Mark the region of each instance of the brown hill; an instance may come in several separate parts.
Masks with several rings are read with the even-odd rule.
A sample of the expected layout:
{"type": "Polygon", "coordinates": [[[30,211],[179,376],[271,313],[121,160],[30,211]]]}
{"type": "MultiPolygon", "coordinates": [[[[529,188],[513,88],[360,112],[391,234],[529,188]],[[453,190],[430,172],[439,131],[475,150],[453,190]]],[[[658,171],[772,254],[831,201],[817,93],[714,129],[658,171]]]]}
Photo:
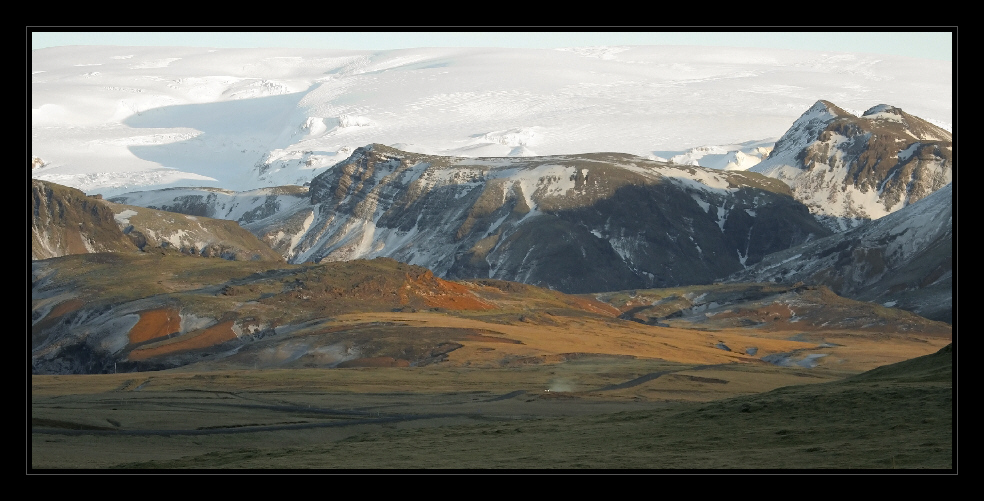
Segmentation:
{"type": "MultiPolygon", "coordinates": [[[[697,364],[758,363],[799,363],[802,359],[848,371],[865,369],[927,353],[950,341],[949,328],[901,330],[893,334],[852,324],[829,324],[809,318],[842,301],[862,313],[873,306],[820,293],[817,308],[798,308],[803,333],[759,325],[762,308],[734,309],[735,318],[724,324],[647,325],[618,318],[621,310],[592,297],[574,296],[523,284],[495,280],[449,281],[437,277],[428,269],[384,259],[299,265],[257,261],[200,260],[166,253],[137,255],[103,253],[63,257],[34,262],[32,297],[32,359],[35,373],[86,373],[161,369],[193,365],[202,371],[223,368],[329,368],[353,366],[419,366],[437,364],[490,368],[561,362],[589,354],[654,359],[697,364]]],[[[902,326],[911,320],[901,317],[891,325],[902,326]]]]}
{"type": "Polygon", "coordinates": [[[44,259],[64,255],[97,252],[133,252],[137,250],[136,245],[121,230],[114,219],[114,212],[105,202],[93,197],[88,197],[80,190],[38,180],[32,180],[31,193],[31,226],[32,232],[31,259],[44,259]]]}
{"type": "Polygon", "coordinates": [[[155,248],[173,249],[185,254],[239,260],[266,260],[283,261],[282,257],[235,222],[180,214],[108,202],[97,197],[89,197],[79,190],[40,180],[32,180],[32,259],[45,259],[64,255],[103,252],[129,252],[148,251],[155,248]]]}

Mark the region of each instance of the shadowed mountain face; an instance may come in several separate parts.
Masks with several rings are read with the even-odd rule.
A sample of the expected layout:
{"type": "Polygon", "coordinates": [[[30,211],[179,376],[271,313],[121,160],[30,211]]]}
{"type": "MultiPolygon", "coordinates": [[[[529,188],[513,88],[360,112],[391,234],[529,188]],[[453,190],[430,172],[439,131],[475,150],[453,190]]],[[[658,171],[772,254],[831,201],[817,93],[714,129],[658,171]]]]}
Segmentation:
{"type": "MultiPolygon", "coordinates": [[[[693,166],[671,165],[624,154],[605,153],[548,157],[467,159],[410,153],[376,144],[356,150],[349,159],[317,177],[310,183],[308,204],[298,203],[297,195],[269,194],[263,203],[265,217],[245,221],[237,211],[227,212],[294,263],[386,257],[432,269],[439,276],[447,278],[492,278],[533,284],[569,292],[582,292],[707,283],[753,264],[768,254],[830,233],[810,216],[806,207],[794,200],[786,184],[754,173],[721,171],[693,166]]],[[[127,194],[113,200],[160,207],[179,207],[177,195],[170,200],[162,191],[151,194],[127,194]]],[[[216,215],[224,212],[217,205],[260,207],[257,194],[246,193],[228,200],[211,202],[216,208],[195,207],[216,215]]],[[[210,194],[198,202],[208,203],[210,194]]]]}
{"type": "Polygon", "coordinates": [[[87,196],[79,190],[32,179],[32,259],[44,259],[65,255],[104,252],[137,252],[160,248],[169,248],[187,254],[236,260],[268,260],[281,261],[282,257],[235,222],[118,204],[87,196]]]}
{"type": "Polygon", "coordinates": [[[857,117],[822,99],[803,114],[778,141],[769,157],[750,169],[787,182],[791,186],[795,197],[809,207],[811,212],[835,232],[856,226],[862,222],[882,217],[919,200],[949,183],[955,166],[952,154],[952,135],[943,129],[892,106],[878,104],[857,117]]]}
{"type": "Polygon", "coordinates": [[[953,255],[953,185],[949,184],[925,198],[894,213],[851,230],[814,241],[770,255],[756,265],[729,278],[731,282],[766,281],[790,283],[800,281],[810,284],[826,285],[839,295],[912,311],[931,319],[951,322],[953,314],[953,278],[955,273],[953,255]]]}
{"type": "Polygon", "coordinates": [[[533,284],[570,292],[581,292],[708,282],[762,258],[765,254],[825,234],[783,184],[753,174],[724,172],[689,166],[673,166],[623,154],[598,154],[516,159],[461,159],[415,155],[377,145],[357,151],[349,160],[311,182],[311,197],[322,215],[312,226],[301,242],[307,259],[341,259],[380,255],[426,266],[449,278],[487,277],[533,284]]]}

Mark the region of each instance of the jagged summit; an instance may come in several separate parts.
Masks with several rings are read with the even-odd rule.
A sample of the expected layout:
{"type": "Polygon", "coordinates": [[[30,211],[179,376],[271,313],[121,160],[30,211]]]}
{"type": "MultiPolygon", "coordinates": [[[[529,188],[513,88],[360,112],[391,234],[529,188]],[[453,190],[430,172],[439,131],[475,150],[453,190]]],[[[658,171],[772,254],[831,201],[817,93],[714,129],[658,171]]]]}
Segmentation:
{"type": "Polygon", "coordinates": [[[855,116],[831,102],[826,100],[820,99],[803,115],[805,116],[814,113],[825,112],[835,117],[848,117],[855,116]]]}
{"type": "Polygon", "coordinates": [[[827,101],[821,100],[804,113],[779,140],[769,157],[750,169],[784,181],[790,185],[797,199],[809,206],[812,213],[835,232],[857,226],[862,222],[882,217],[923,198],[952,181],[952,135],[944,129],[893,106],[883,104],[870,108],[860,118],[827,101]]]}
{"type": "Polygon", "coordinates": [[[776,143],[768,159],[777,158],[783,158],[789,155],[795,155],[806,144],[818,140],[820,135],[830,122],[838,118],[855,117],[827,100],[819,100],[799,117],[776,143]]]}

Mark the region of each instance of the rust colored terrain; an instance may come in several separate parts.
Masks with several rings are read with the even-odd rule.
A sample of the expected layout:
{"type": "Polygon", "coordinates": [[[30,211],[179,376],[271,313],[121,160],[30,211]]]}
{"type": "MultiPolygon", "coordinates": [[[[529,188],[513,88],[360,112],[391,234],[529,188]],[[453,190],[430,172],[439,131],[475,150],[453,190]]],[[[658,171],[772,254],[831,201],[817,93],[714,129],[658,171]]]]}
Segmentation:
{"type": "Polygon", "coordinates": [[[169,343],[165,342],[157,346],[133,350],[129,355],[129,359],[138,361],[170,354],[198,349],[207,348],[229,341],[237,337],[232,329],[233,321],[229,320],[208,328],[186,334],[169,343]]]}
{"type": "Polygon", "coordinates": [[[176,333],[180,332],[180,316],[178,310],[171,308],[159,309],[142,312],[139,320],[129,332],[129,339],[131,344],[136,344],[167,336],[176,333]]]}
{"type": "Polygon", "coordinates": [[[34,367],[41,374],[52,351],[71,347],[72,337],[91,347],[113,347],[114,353],[95,353],[106,360],[84,366],[104,371],[120,362],[126,371],[153,370],[194,364],[206,369],[275,368],[415,367],[439,364],[457,367],[505,367],[561,363],[589,354],[701,364],[799,364],[857,371],[933,352],[952,340],[952,327],[902,311],[839,297],[825,288],[774,284],[727,284],[575,296],[533,286],[489,279],[454,281],[439,279],[429,269],[385,259],[301,265],[224,262],[221,268],[200,259],[177,255],[151,257],[115,255],[113,259],[78,258],[50,260],[42,270],[51,277],[42,287],[89,291],[84,305],[78,300],[65,301],[45,314],[41,301],[31,338],[46,345],[34,367]],[[125,348],[107,338],[114,331],[103,327],[114,311],[140,317],[126,335],[125,348]],[[210,328],[182,327],[181,317],[189,315],[210,328]],[[149,284],[123,279],[141,272],[149,284]],[[54,320],[71,313],[73,322],[54,320]]]}

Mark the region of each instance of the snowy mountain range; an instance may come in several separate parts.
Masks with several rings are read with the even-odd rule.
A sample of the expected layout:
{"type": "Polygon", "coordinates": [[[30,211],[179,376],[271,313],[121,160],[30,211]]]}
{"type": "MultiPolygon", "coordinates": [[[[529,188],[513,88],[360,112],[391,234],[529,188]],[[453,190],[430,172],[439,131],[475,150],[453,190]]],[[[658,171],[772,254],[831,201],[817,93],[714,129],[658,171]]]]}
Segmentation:
{"type": "Polygon", "coordinates": [[[92,47],[62,47],[32,53],[33,258],[136,247],[174,247],[187,254],[311,262],[387,257],[428,268],[441,278],[486,278],[525,282],[568,292],[594,292],[710,283],[726,278],[824,284],[837,293],[950,318],[952,227],[944,212],[951,207],[953,175],[951,64],[886,57],[750,49],[634,47],[599,50],[421,49],[376,52],[92,47]],[[928,227],[900,229],[914,220],[928,227]]]}
{"type": "MultiPolygon", "coordinates": [[[[492,331],[461,329],[457,323],[483,312],[490,325],[579,328],[589,316],[616,328],[754,329],[758,332],[850,332],[852,336],[893,336],[910,330],[948,337],[953,318],[955,160],[952,148],[952,64],[887,56],[695,47],[612,47],[553,50],[485,49],[416,49],[385,51],[123,47],[63,47],[32,52],[31,313],[32,372],[58,374],[163,369],[211,362],[239,368],[429,365],[492,331]],[[339,314],[399,314],[400,322],[374,321],[357,328],[331,324],[339,314]],[[425,310],[429,322],[452,319],[448,326],[407,329],[403,318],[425,310]]],[[[789,353],[757,347],[741,356],[769,361],[789,353]]],[[[703,347],[719,355],[732,351],[715,336],[703,347]]]]}
{"type": "Polygon", "coordinates": [[[793,121],[820,98],[851,111],[888,103],[949,129],[952,118],[952,63],[891,56],[764,49],[642,46],[556,49],[435,48],[371,51],[154,47],[76,47],[38,49],[31,54],[32,177],[104,195],[167,187],[192,186],[242,191],[286,185],[302,185],[365,145],[377,143],[416,153],[452,156],[523,156],[613,152],[719,168],[746,168],[762,157],[793,121]]]}
{"type": "Polygon", "coordinates": [[[234,194],[192,189],[143,191],[111,198],[117,202],[212,217],[237,217],[240,223],[294,263],[386,257],[429,268],[443,278],[485,277],[528,283],[576,293],[709,282],[757,262],[766,254],[830,234],[809,215],[807,208],[793,199],[786,184],[758,174],[670,164],[624,154],[561,155],[524,158],[464,158],[414,154],[377,144],[356,150],[349,159],[311,181],[308,193],[256,191],[234,194]]]}

